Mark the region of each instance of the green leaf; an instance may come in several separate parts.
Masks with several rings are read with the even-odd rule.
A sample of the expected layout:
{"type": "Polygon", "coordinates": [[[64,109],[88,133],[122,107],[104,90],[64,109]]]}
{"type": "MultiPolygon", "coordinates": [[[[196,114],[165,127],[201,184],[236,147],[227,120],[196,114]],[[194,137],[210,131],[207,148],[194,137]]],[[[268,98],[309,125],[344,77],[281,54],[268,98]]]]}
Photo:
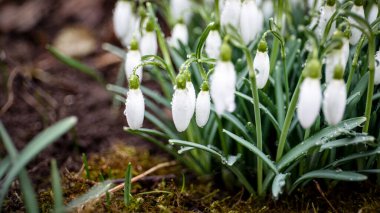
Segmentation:
{"type": "Polygon", "coordinates": [[[311,179],[319,178],[326,179],[338,180],[343,181],[363,181],[367,179],[367,176],[354,172],[345,171],[337,170],[317,170],[305,174],[298,179],[296,181],[292,186],[292,187],[290,191],[291,193],[298,185],[306,180],[311,179]]]}
{"type": "Polygon", "coordinates": [[[104,80],[103,78],[98,71],[84,64],[79,61],[72,58],[62,53],[57,49],[52,46],[48,45],[46,48],[54,57],[63,63],[67,65],[72,68],[76,69],[81,72],[91,77],[100,83],[104,85],[104,80]]]}
{"type": "Polygon", "coordinates": [[[157,130],[152,129],[142,128],[135,130],[131,129],[128,127],[123,127],[123,130],[127,132],[133,133],[135,134],[139,132],[141,133],[145,133],[153,136],[163,137],[161,138],[169,139],[169,137],[165,134],[164,133],[157,130]]]}
{"type": "Polygon", "coordinates": [[[111,92],[112,92],[125,96],[127,94],[128,90],[128,89],[117,85],[111,84],[107,84],[106,87],[107,90],[111,92]]]}
{"type": "Polygon", "coordinates": [[[9,135],[6,130],[1,121],[0,122],[0,135],[4,144],[4,146],[11,157],[13,159],[17,158],[17,152],[18,152],[14,146],[12,141],[9,135]]]}
{"type": "MultiPolygon", "coordinates": [[[[230,113],[225,112],[225,113],[222,114],[222,116],[232,123],[237,129],[239,131],[243,133],[244,137],[249,138],[247,139],[253,140],[249,133],[248,132],[246,128],[243,124],[237,117],[230,113]]],[[[214,112],[214,109],[213,110],[214,112]]]]}
{"type": "Polygon", "coordinates": [[[61,183],[59,173],[57,166],[57,163],[55,159],[54,158],[51,162],[51,178],[52,186],[54,197],[54,212],[57,213],[64,212],[63,195],[61,187],[61,183]]]}
{"type": "Polygon", "coordinates": [[[156,127],[161,129],[164,133],[168,135],[168,137],[172,138],[176,138],[178,137],[176,133],[170,128],[162,122],[156,117],[150,113],[146,111],[145,112],[145,118],[146,118],[156,126],[156,127]]]}
{"type": "Polygon", "coordinates": [[[27,169],[22,169],[20,172],[19,177],[21,190],[23,195],[23,199],[26,210],[26,212],[31,213],[37,213],[39,212],[38,205],[35,192],[32,186],[32,183],[30,179],[26,170],[27,169]]]}
{"type": "Polygon", "coordinates": [[[377,149],[365,152],[357,153],[347,156],[341,159],[335,161],[331,163],[324,167],[324,169],[331,167],[335,167],[340,165],[346,162],[361,158],[368,157],[375,155],[380,155],[380,147],[377,149]]]}
{"type": "Polygon", "coordinates": [[[273,172],[278,173],[277,167],[276,166],[266,155],[255,146],[251,143],[240,137],[227,130],[224,129],[223,132],[230,136],[233,139],[237,142],[242,145],[262,159],[267,165],[267,166],[273,170],[273,172]]]}
{"type": "Polygon", "coordinates": [[[1,180],[4,175],[5,175],[9,168],[11,164],[10,161],[9,157],[7,157],[2,159],[1,158],[0,169],[0,178],[1,180]]]}
{"type": "Polygon", "coordinates": [[[10,186],[14,179],[25,166],[38,154],[45,148],[52,143],[69,130],[77,123],[77,117],[68,117],[58,122],[52,126],[40,133],[30,141],[26,147],[21,151],[17,160],[12,166],[5,178],[0,191],[0,203],[1,205],[7,192],[10,186]]]}
{"type": "MultiPolygon", "coordinates": [[[[370,136],[357,136],[359,137],[349,138],[345,138],[333,141],[326,143],[321,146],[320,151],[327,150],[325,149],[330,149],[344,146],[362,144],[360,143],[367,144],[369,143],[367,142],[372,142],[376,139],[374,137],[370,136]]],[[[373,145],[375,145],[374,143],[373,145]]]]}
{"type": "Polygon", "coordinates": [[[286,181],[286,177],[290,174],[284,174],[280,173],[275,176],[272,186],[272,193],[273,197],[277,200],[280,194],[282,194],[283,190],[284,185],[285,187],[286,181]]]}
{"type": "Polygon", "coordinates": [[[131,163],[129,162],[125,175],[124,193],[124,202],[125,206],[129,206],[131,201],[131,188],[132,170],[131,163]]]}
{"type": "Polygon", "coordinates": [[[158,93],[146,87],[142,86],[140,86],[140,87],[142,91],[146,96],[151,98],[158,103],[164,105],[166,107],[170,108],[171,106],[171,105],[170,101],[165,98],[158,93]]]}
{"type": "Polygon", "coordinates": [[[126,51],[120,48],[109,43],[103,43],[102,45],[102,49],[111,53],[117,56],[122,59],[124,59],[126,56],[126,51]]]}
{"type": "Polygon", "coordinates": [[[70,209],[72,209],[80,207],[86,204],[87,203],[92,201],[98,198],[107,192],[113,185],[112,181],[106,181],[101,183],[100,183],[91,188],[88,192],[76,199],[70,202],[67,206],[70,209]]]}

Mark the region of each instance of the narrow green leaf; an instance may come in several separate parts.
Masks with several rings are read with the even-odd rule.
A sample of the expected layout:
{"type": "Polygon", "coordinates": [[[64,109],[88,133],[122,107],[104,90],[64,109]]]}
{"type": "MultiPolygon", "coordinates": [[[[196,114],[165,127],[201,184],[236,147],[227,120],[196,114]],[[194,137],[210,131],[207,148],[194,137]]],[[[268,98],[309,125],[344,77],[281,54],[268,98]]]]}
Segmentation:
{"type": "MultiPolygon", "coordinates": [[[[329,142],[324,144],[320,147],[320,151],[327,150],[325,149],[330,149],[344,146],[362,144],[368,144],[368,142],[372,142],[376,139],[374,137],[370,136],[357,136],[359,137],[349,138],[345,138],[329,142]]],[[[374,143],[373,145],[375,145],[374,143]]]]}
{"type": "Polygon", "coordinates": [[[166,107],[170,108],[171,106],[170,101],[165,98],[158,93],[146,87],[142,86],[140,86],[140,87],[142,91],[146,96],[151,98],[158,103],[159,103],[165,106],[166,107]]]}
{"type": "Polygon", "coordinates": [[[146,111],[145,112],[145,118],[146,118],[151,122],[158,128],[159,128],[166,134],[171,138],[176,138],[178,137],[176,133],[170,128],[158,119],[157,117],[146,111]]]}
{"type": "Polygon", "coordinates": [[[246,128],[243,124],[237,117],[230,113],[225,112],[222,116],[233,124],[237,129],[237,130],[242,132],[244,136],[245,137],[251,140],[253,140],[249,133],[248,132],[246,128]]]}
{"type": "Polygon", "coordinates": [[[107,83],[106,88],[108,91],[116,93],[121,95],[124,96],[127,94],[128,90],[129,89],[113,84],[108,84],[107,83]]]}
{"type": "Polygon", "coordinates": [[[131,187],[132,171],[132,167],[130,162],[129,162],[125,175],[124,193],[124,202],[125,206],[129,206],[131,201],[131,187]]]}
{"type": "Polygon", "coordinates": [[[50,45],[49,44],[46,48],[54,57],[63,63],[67,65],[72,68],[76,69],[81,72],[91,77],[97,81],[102,84],[104,84],[104,80],[103,78],[98,71],[84,64],[79,61],[64,54],[57,49],[50,45]]]}
{"type": "Polygon", "coordinates": [[[51,178],[52,186],[54,197],[54,212],[56,213],[65,212],[64,210],[63,195],[61,187],[61,183],[59,173],[57,166],[57,163],[55,159],[54,158],[51,162],[51,178]]]}
{"type": "Polygon", "coordinates": [[[86,174],[86,178],[89,179],[90,179],[90,174],[88,164],[87,157],[85,153],[82,153],[82,160],[86,174]]]}
{"type": "Polygon", "coordinates": [[[11,164],[10,165],[10,161],[9,157],[5,157],[7,158],[1,159],[0,168],[0,179],[2,179],[4,175],[5,175],[11,164]]]}
{"type": "Polygon", "coordinates": [[[22,169],[19,174],[20,185],[23,197],[24,204],[25,206],[26,212],[31,213],[37,213],[39,212],[38,205],[35,192],[32,186],[32,182],[31,181],[26,170],[27,169],[22,169]]]}
{"type": "Polygon", "coordinates": [[[58,122],[52,126],[45,130],[40,133],[30,141],[26,147],[21,151],[17,160],[12,166],[5,178],[0,191],[0,203],[1,205],[8,190],[14,179],[25,166],[39,153],[45,148],[56,140],[61,136],[72,128],[77,122],[77,117],[68,117],[58,122]]]}
{"type": "Polygon", "coordinates": [[[169,137],[165,134],[164,133],[157,130],[152,129],[142,128],[135,130],[131,129],[128,127],[123,127],[123,130],[127,132],[133,133],[138,132],[144,133],[155,136],[161,137],[167,139],[169,139],[169,137]]]}
{"type": "Polygon", "coordinates": [[[224,129],[223,132],[230,136],[233,139],[237,142],[245,147],[249,150],[254,154],[255,154],[263,160],[267,165],[267,166],[273,170],[273,172],[278,173],[278,171],[276,165],[261,151],[255,146],[251,143],[240,137],[229,131],[224,129]]]}
{"type": "Polygon", "coordinates": [[[91,188],[88,192],[76,199],[70,202],[67,206],[70,209],[72,209],[80,207],[98,198],[109,190],[113,185],[112,181],[107,181],[100,183],[91,188]]]}
{"type": "Polygon", "coordinates": [[[9,135],[6,130],[1,121],[0,122],[0,135],[3,142],[4,146],[11,157],[13,159],[15,159],[17,156],[17,152],[18,152],[14,146],[12,141],[9,135]]]}
{"type": "Polygon", "coordinates": [[[365,152],[357,153],[347,156],[341,159],[335,161],[331,163],[324,167],[324,169],[331,167],[335,167],[340,165],[346,162],[348,162],[356,159],[373,156],[376,155],[380,155],[380,147],[377,149],[365,152]]]}
{"type": "Polygon", "coordinates": [[[109,43],[103,43],[102,45],[102,49],[111,53],[119,57],[119,58],[124,59],[126,56],[126,51],[116,46],[109,43]]]}

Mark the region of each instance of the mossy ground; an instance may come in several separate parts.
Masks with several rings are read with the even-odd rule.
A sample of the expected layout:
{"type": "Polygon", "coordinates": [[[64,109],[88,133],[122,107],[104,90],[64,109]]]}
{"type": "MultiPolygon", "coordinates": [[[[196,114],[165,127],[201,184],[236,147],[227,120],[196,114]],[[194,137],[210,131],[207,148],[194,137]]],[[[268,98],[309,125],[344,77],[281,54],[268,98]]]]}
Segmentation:
{"type": "MultiPolygon", "coordinates": [[[[368,182],[357,184],[340,183],[332,187],[328,187],[320,180],[321,187],[326,198],[324,198],[313,182],[289,196],[284,196],[276,202],[270,197],[263,199],[248,195],[243,189],[233,192],[219,187],[209,178],[197,179],[181,166],[176,166],[164,168],[132,184],[132,203],[126,208],[123,199],[123,189],[112,194],[109,200],[103,198],[74,210],[74,212],[174,212],[335,212],[376,212],[380,207],[380,188],[368,182]]],[[[103,178],[113,180],[120,183],[124,177],[128,162],[133,164],[133,177],[160,163],[172,160],[166,156],[160,155],[151,155],[148,150],[117,144],[101,154],[90,155],[88,160],[90,180],[86,179],[86,173],[84,169],[74,172],[63,171],[62,180],[62,186],[66,203],[84,193],[92,186],[103,178]]],[[[52,193],[50,189],[39,193],[39,201],[43,212],[48,212],[53,206],[52,193]]]]}

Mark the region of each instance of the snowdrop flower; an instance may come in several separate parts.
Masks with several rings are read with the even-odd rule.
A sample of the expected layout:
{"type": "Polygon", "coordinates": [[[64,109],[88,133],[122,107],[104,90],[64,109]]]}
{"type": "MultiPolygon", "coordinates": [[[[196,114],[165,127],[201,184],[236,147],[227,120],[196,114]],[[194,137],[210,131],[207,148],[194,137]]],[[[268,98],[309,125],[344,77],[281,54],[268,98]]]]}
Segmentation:
{"type": "Polygon", "coordinates": [[[180,42],[186,45],[188,42],[188,30],[186,26],[182,22],[178,22],[173,28],[171,38],[169,38],[169,44],[173,47],[177,49],[180,48],[180,42]]]}
{"type": "Polygon", "coordinates": [[[173,20],[177,21],[183,18],[183,19],[186,24],[190,23],[191,18],[192,14],[191,12],[192,4],[191,0],[170,0],[170,9],[173,20]]]}
{"type": "Polygon", "coordinates": [[[195,109],[196,99],[196,95],[194,87],[190,79],[188,79],[186,83],[186,88],[189,94],[190,108],[191,109],[187,112],[189,113],[188,116],[190,120],[193,116],[195,109]]]}
{"type": "Polygon", "coordinates": [[[211,86],[210,90],[212,99],[214,103],[216,112],[219,116],[225,111],[231,112],[235,110],[235,94],[236,76],[236,72],[234,66],[231,61],[231,55],[232,50],[227,43],[223,43],[221,48],[221,52],[220,59],[217,61],[214,72],[211,77],[211,86]]]}
{"type": "Polygon", "coordinates": [[[204,82],[202,85],[201,90],[198,95],[196,102],[196,122],[199,127],[204,127],[206,124],[209,118],[211,106],[210,99],[209,87],[207,82],[204,82]]]}
{"type": "MultiPolygon", "coordinates": [[[[355,0],[354,3],[353,8],[352,6],[351,12],[355,13],[355,14],[364,18],[365,17],[363,5],[363,0],[355,0]]],[[[360,30],[354,27],[351,27],[351,32],[352,34],[350,38],[350,44],[352,45],[356,45],[359,41],[362,34],[360,30]]],[[[351,24],[352,25],[361,25],[355,21],[352,17],[349,17],[349,21],[351,24]]]]}
{"type": "Polygon", "coordinates": [[[336,65],[334,73],[334,79],[327,84],[327,87],[324,93],[323,107],[323,111],[326,120],[329,125],[335,125],[341,121],[343,117],[346,105],[346,101],[347,97],[346,86],[343,77],[344,72],[342,67],[340,65],[336,65]]]}
{"type": "Polygon", "coordinates": [[[267,50],[267,44],[265,40],[261,40],[253,62],[256,74],[256,80],[258,89],[263,89],[266,84],[269,78],[270,62],[267,50]]]}
{"type": "Polygon", "coordinates": [[[114,11],[113,18],[113,25],[116,36],[120,39],[124,38],[124,36],[128,33],[130,25],[130,20],[133,15],[133,7],[132,2],[128,1],[119,0],[116,4],[114,11]]]}
{"type": "Polygon", "coordinates": [[[205,51],[208,57],[216,59],[219,57],[220,53],[220,49],[222,42],[221,38],[218,31],[216,30],[211,30],[209,33],[207,38],[205,42],[205,51]]]}
{"type": "Polygon", "coordinates": [[[145,108],[143,95],[139,87],[139,79],[137,75],[132,75],[129,82],[129,90],[127,94],[127,97],[125,105],[126,107],[124,113],[126,117],[128,124],[131,129],[137,129],[141,128],[143,123],[144,117],[145,108]]]}
{"type": "Polygon", "coordinates": [[[254,40],[258,33],[263,30],[264,19],[262,13],[257,6],[254,0],[245,0],[242,5],[241,7],[240,18],[240,29],[241,35],[245,44],[249,44],[252,40],[254,40]]]}
{"type": "Polygon", "coordinates": [[[310,128],[319,114],[321,106],[322,98],[321,86],[319,78],[320,78],[320,71],[321,67],[320,62],[316,59],[312,59],[306,66],[304,72],[307,76],[301,85],[298,103],[297,114],[299,121],[302,127],[306,129],[310,128]]]}
{"type": "Polygon", "coordinates": [[[156,55],[157,53],[157,49],[158,49],[156,33],[154,29],[154,21],[151,19],[149,19],[146,24],[145,31],[146,31],[142,37],[140,41],[140,51],[142,56],[149,55],[156,55]]]}
{"type": "Polygon", "coordinates": [[[380,50],[376,52],[375,59],[375,83],[376,85],[380,84],[380,50]]]}
{"type": "Polygon", "coordinates": [[[264,15],[265,19],[268,19],[273,16],[274,8],[273,1],[264,0],[266,1],[262,2],[261,6],[263,15],[264,15]]]}
{"type": "Polygon", "coordinates": [[[174,89],[174,92],[172,100],[172,115],[174,123],[175,126],[178,132],[182,132],[186,130],[191,120],[190,113],[189,111],[193,110],[189,91],[186,87],[186,78],[183,74],[179,74],[177,77],[176,81],[176,85],[174,89]]]}
{"type": "Polygon", "coordinates": [[[326,83],[330,82],[333,78],[334,72],[336,66],[339,65],[342,67],[344,73],[345,70],[349,55],[349,42],[347,38],[345,37],[341,31],[336,31],[333,37],[339,38],[342,39],[343,44],[339,47],[335,49],[334,49],[326,55],[326,56],[325,79],[326,83]]]}
{"type": "MultiPolygon", "coordinates": [[[[127,78],[128,79],[132,76],[134,68],[141,64],[141,55],[139,49],[139,45],[136,39],[135,38],[131,41],[131,45],[129,50],[126,55],[125,68],[125,70],[127,78]]],[[[137,68],[135,74],[138,75],[140,81],[141,83],[142,77],[142,68],[141,66],[137,68]]]]}
{"type": "Polygon", "coordinates": [[[376,3],[375,3],[371,6],[368,16],[368,21],[370,24],[374,22],[377,17],[378,13],[378,7],[376,3]]]}
{"type": "MultiPolygon", "coordinates": [[[[335,0],[328,0],[325,5],[321,8],[321,12],[318,25],[316,29],[316,32],[320,40],[321,39],[322,39],[324,33],[327,26],[327,24],[330,19],[335,12],[336,10],[336,5],[335,0]]],[[[335,30],[335,21],[334,21],[331,26],[329,33],[328,32],[329,38],[335,30]]]]}
{"type": "Polygon", "coordinates": [[[240,19],[240,16],[241,4],[240,0],[225,0],[225,2],[221,15],[220,22],[222,27],[228,27],[226,26],[231,25],[234,27],[238,28],[240,19]]]}

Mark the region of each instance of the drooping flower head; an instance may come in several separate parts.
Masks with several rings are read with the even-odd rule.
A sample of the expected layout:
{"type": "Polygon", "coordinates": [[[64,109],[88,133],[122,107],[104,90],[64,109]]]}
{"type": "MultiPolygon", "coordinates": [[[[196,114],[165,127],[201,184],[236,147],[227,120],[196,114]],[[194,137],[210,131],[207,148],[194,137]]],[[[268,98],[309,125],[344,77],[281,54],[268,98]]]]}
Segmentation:
{"type": "MultiPolygon", "coordinates": [[[[320,40],[322,38],[327,26],[328,21],[329,21],[335,12],[336,10],[336,1],[334,0],[328,0],[324,6],[322,6],[318,25],[316,29],[317,36],[318,36],[320,40]]],[[[333,21],[328,33],[329,37],[333,34],[336,28],[335,27],[335,21],[333,21]]]]}
{"type": "Polygon", "coordinates": [[[205,42],[205,51],[208,57],[216,59],[219,57],[220,53],[220,49],[222,42],[219,32],[218,33],[217,29],[214,29],[210,31],[207,38],[205,42]]]}
{"type": "Polygon", "coordinates": [[[133,2],[129,1],[118,0],[116,4],[114,11],[113,18],[113,25],[116,36],[120,39],[124,38],[129,31],[130,31],[131,23],[131,19],[133,15],[133,9],[134,7],[133,2]]]}
{"type": "Polygon", "coordinates": [[[321,86],[320,82],[321,70],[321,66],[320,62],[316,59],[311,59],[306,65],[305,70],[304,68],[303,74],[306,76],[304,80],[301,85],[300,90],[298,102],[297,115],[300,123],[302,127],[306,129],[310,128],[315,121],[319,114],[321,106],[322,98],[321,86]]]}
{"type": "Polygon", "coordinates": [[[343,79],[344,72],[342,66],[338,64],[335,68],[334,73],[333,79],[327,85],[327,87],[324,93],[323,108],[323,112],[326,120],[329,125],[335,125],[341,121],[343,117],[346,105],[347,96],[346,87],[345,83],[343,79]]]}
{"type": "Polygon", "coordinates": [[[156,55],[157,53],[158,46],[157,43],[157,38],[154,26],[154,20],[151,18],[149,18],[146,23],[145,26],[145,32],[142,37],[140,41],[140,48],[141,54],[142,56],[149,55],[156,55]]]}
{"type": "Polygon", "coordinates": [[[176,85],[174,89],[174,92],[172,100],[172,115],[174,124],[178,132],[182,132],[186,130],[191,120],[190,113],[193,110],[192,107],[191,99],[189,90],[186,87],[187,82],[186,77],[184,74],[179,74],[176,79],[176,85]]]}
{"type": "Polygon", "coordinates": [[[211,106],[210,99],[209,86],[207,81],[204,81],[201,87],[201,90],[198,95],[196,101],[196,122],[199,127],[203,127],[206,125],[209,118],[211,106]]]}
{"type": "Polygon", "coordinates": [[[261,11],[256,4],[257,3],[253,0],[245,0],[242,4],[241,8],[240,19],[240,29],[241,35],[245,44],[248,44],[255,39],[259,32],[263,30],[264,19],[263,15],[261,11]]]}
{"type": "Polygon", "coordinates": [[[267,49],[267,44],[264,38],[260,42],[253,62],[256,76],[256,80],[258,89],[260,89],[264,88],[269,78],[270,64],[270,62],[267,49]]]}
{"type": "Polygon", "coordinates": [[[191,0],[170,0],[170,7],[171,15],[174,21],[179,21],[177,20],[183,19],[186,24],[190,23],[191,18],[192,14],[191,12],[192,4],[191,0]]]}
{"type": "MultiPolygon", "coordinates": [[[[130,48],[126,55],[125,68],[125,70],[127,78],[128,80],[132,75],[133,73],[135,68],[140,64],[141,64],[141,55],[139,49],[139,44],[136,38],[134,38],[131,42],[130,48]]],[[[140,66],[136,69],[135,74],[139,76],[139,79],[141,83],[142,77],[142,67],[140,66]]]]}
{"type": "Polygon", "coordinates": [[[184,44],[185,45],[187,45],[188,41],[188,30],[186,25],[181,20],[176,24],[175,24],[174,28],[173,28],[171,37],[168,39],[171,46],[177,49],[180,48],[180,42],[184,44]]]}
{"type": "Polygon", "coordinates": [[[240,19],[241,1],[239,0],[225,0],[225,5],[224,3],[223,9],[221,13],[220,22],[222,28],[226,28],[229,24],[230,25],[237,28],[238,30],[239,26],[240,19]]]}
{"type": "Polygon", "coordinates": [[[127,94],[127,97],[125,105],[126,107],[124,111],[124,116],[125,114],[129,127],[132,129],[137,129],[141,128],[143,123],[145,110],[144,100],[143,95],[139,87],[140,83],[139,77],[134,74],[130,77],[129,82],[129,90],[127,94]]]}
{"type": "Polygon", "coordinates": [[[375,59],[375,83],[376,85],[380,84],[380,50],[376,52],[375,59]]]}
{"type": "Polygon", "coordinates": [[[330,82],[333,78],[334,74],[334,71],[337,65],[340,65],[342,68],[344,73],[345,70],[349,55],[349,45],[348,38],[346,38],[344,33],[338,30],[334,33],[334,34],[332,38],[338,40],[339,40],[343,43],[334,49],[329,52],[326,56],[326,61],[325,59],[326,65],[325,70],[325,74],[326,80],[325,78],[326,83],[330,82]]]}
{"type": "Polygon", "coordinates": [[[235,96],[236,76],[236,72],[234,66],[231,61],[231,57],[232,51],[230,46],[225,41],[222,45],[221,50],[220,59],[217,61],[214,72],[211,77],[211,86],[210,90],[212,99],[215,106],[215,111],[219,116],[225,111],[231,112],[235,110],[235,96]]]}
{"type": "MultiPolygon", "coordinates": [[[[354,3],[353,8],[352,6],[351,12],[363,18],[365,18],[364,10],[363,5],[363,0],[355,0],[354,3]]],[[[351,27],[351,31],[350,44],[355,45],[358,43],[362,34],[360,30],[354,27],[351,27]]],[[[356,20],[351,17],[349,17],[349,21],[351,25],[361,25],[356,20]]]]}

